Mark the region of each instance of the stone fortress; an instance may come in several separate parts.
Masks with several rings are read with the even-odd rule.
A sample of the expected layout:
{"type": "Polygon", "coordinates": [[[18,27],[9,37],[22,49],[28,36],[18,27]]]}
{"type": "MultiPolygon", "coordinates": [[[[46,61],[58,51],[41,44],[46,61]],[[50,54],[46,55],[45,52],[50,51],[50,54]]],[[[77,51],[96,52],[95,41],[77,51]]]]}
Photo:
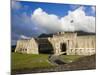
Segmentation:
{"type": "Polygon", "coordinates": [[[41,52],[47,53],[45,52],[51,53],[55,55],[63,55],[61,54],[68,55],[91,55],[96,54],[96,36],[94,35],[77,35],[77,33],[75,32],[58,32],[52,35],[52,36],[37,38],[25,39],[21,39],[17,41],[17,45],[15,51],[16,52],[22,53],[33,54],[38,54],[41,52]]]}

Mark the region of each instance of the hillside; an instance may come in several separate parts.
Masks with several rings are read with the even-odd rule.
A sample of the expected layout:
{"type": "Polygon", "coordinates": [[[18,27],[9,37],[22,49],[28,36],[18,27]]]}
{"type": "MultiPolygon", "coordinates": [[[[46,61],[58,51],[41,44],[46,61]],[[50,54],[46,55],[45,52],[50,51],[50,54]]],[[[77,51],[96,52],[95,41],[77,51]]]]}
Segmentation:
{"type": "MultiPolygon", "coordinates": [[[[78,36],[87,35],[96,35],[96,33],[89,32],[79,31],[75,31],[75,34],[76,32],[78,36]]],[[[53,33],[49,34],[44,33],[42,34],[41,34],[37,37],[41,38],[48,37],[52,37],[53,35],[53,33]]],[[[54,34],[56,34],[55,32],[54,34]]],[[[66,32],[65,31],[65,33],[66,33],[66,32]]]]}

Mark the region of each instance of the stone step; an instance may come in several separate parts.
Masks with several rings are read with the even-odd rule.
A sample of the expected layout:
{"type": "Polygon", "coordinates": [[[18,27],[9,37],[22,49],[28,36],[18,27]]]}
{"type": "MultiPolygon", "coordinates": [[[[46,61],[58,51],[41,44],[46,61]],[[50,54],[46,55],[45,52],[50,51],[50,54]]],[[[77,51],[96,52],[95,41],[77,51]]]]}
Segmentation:
{"type": "Polygon", "coordinates": [[[59,56],[53,55],[51,56],[50,56],[48,60],[53,64],[55,65],[59,65],[66,64],[66,62],[59,56]]]}

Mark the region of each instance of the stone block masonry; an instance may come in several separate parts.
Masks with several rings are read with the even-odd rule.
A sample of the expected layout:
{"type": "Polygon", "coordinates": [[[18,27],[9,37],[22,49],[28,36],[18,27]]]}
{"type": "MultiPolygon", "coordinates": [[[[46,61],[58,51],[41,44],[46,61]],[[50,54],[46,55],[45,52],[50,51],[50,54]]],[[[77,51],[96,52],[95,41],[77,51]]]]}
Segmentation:
{"type": "Polygon", "coordinates": [[[55,34],[54,33],[52,37],[37,38],[25,39],[19,40],[17,41],[17,45],[15,51],[16,52],[22,53],[33,54],[39,54],[39,50],[50,50],[52,51],[54,55],[59,55],[63,54],[68,55],[87,55],[85,56],[90,55],[96,54],[96,47],[95,49],[96,45],[96,40],[95,35],[84,35],[78,36],[77,33],[73,32],[59,32],[55,34]]]}

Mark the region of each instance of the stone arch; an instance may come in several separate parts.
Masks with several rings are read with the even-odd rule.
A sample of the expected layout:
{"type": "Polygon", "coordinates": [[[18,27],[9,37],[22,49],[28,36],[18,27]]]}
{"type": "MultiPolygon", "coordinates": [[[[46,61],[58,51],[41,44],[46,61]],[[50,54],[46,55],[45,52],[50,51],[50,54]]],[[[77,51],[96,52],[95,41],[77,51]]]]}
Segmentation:
{"type": "Polygon", "coordinates": [[[67,48],[65,47],[67,46],[66,43],[62,42],[64,43],[60,43],[60,47],[61,51],[62,52],[66,51],[67,48]]]}

